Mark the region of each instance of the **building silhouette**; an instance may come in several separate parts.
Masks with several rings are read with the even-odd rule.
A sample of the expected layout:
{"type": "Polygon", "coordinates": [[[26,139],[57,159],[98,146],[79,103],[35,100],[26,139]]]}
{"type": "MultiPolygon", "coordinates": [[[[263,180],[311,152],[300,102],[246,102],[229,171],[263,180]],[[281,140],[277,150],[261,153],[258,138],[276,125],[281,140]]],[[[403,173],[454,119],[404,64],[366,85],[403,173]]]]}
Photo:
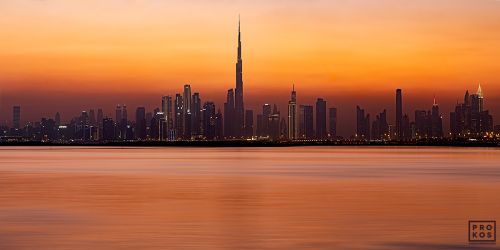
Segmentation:
{"type": "Polygon", "coordinates": [[[321,140],[327,138],[326,123],[327,119],[326,118],[326,112],[327,106],[326,101],[321,98],[318,98],[316,102],[316,138],[321,140]]]}
{"type": "Polygon", "coordinates": [[[298,128],[297,109],[297,105],[296,92],[293,85],[291,95],[291,99],[289,100],[288,107],[288,126],[287,130],[288,134],[287,136],[289,140],[294,140],[298,138],[298,128]]]}
{"type": "Polygon", "coordinates": [[[21,111],[21,107],[19,106],[14,106],[13,109],[13,128],[16,129],[20,129],[21,111]]]}
{"type": "Polygon", "coordinates": [[[241,38],[240,21],[238,24],[238,47],[237,54],[236,73],[236,77],[235,100],[235,111],[234,115],[235,129],[235,136],[240,137],[244,134],[244,99],[243,84],[242,67],[243,69],[242,60],[242,45],[241,38]]]}
{"type": "Polygon", "coordinates": [[[365,110],[360,108],[359,106],[356,107],[357,111],[357,120],[356,135],[356,139],[361,140],[370,140],[370,115],[368,114],[367,113],[365,117],[365,110]]]}
{"type": "Polygon", "coordinates": [[[402,120],[403,116],[402,97],[402,91],[401,89],[397,89],[396,92],[396,137],[398,140],[402,138],[402,120]]]}
{"type": "Polygon", "coordinates": [[[235,120],[235,116],[234,95],[234,90],[230,88],[227,92],[226,103],[224,103],[224,117],[225,115],[224,124],[224,134],[226,138],[233,138],[236,136],[235,129],[235,125],[236,125],[235,120]]]}
{"type": "Polygon", "coordinates": [[[253,110],[246,110],[245,113],[245,137],[248,138],[249,138],[253,137],[254,133],[254,121],[253,116],[254,118],[253,110]]]}
{"type": "Polygon", "coordinates": [[[313,125],[314,121],[313,114],[313,106],[307,105],[300,105],[299,110],[300,108],[299,115],[299,137],[302,139],[312,139],[314,136],[314,130],[313,125]]]}
{"type": "Polygon", "coordinates": [[[372,124],[371,133],[371,139],[376,140],[384,140],[389,139],[389,126],[387,120],[387,111],[384,109],[380,114],[375,117],[375,119],[372,124]]]}
{"type": "Polygon", "coordinates": [[[336,138],[337,136],[337,108],[329,108],[329,137],[332,138],[336,138]]]}
{"type": "Polygon", "coordinates": [[[135,132],[135,136],[137,140],[145,140],[146,138],[146,112],[144,107],[138,107],[136,110],[135,132]]]}
{"type": "Polygon", "coordinates": [[[175,102],[175,128],[174,137],[176,140],[183,136],[184,134],[183,123],[184,125],[183,106],[183,98],[181,94],[177,93],[176,95],[175,102]]]}
{"type": "Polygon", "coordinates": [[[493,131],[493,119],[488,110],[484,110],[484,95],[480,84],[477,93],[470,95],[467,90],[464,97],[464,102],[459,105],[458,101],[454,111],[450,113],[450,132],[453,137],[476,137],[493,131]]]}
{"type": "Polygon", "coordinates": [[[201,113],[202,107],[200,95],[199,93],[195,93],[192,95],[191,114],[191,133],[192,137],[197,138],[201,136],[202,126],[202,120],[201,113]]]}
{"type": "Polygon", "coordinates": [[[162,99],[162,105],[161,112],[163,113],[165,125],[164,124],[165,138],[162,139],[165,139],[169,140],[173,140],[175,139],[174,135],[175,135],[174,131],[173,114],[172,97],[170,96],[163,96],[162,99]]]}
{"type": "Polygon", "coordinates": [[[212,102],[205,102],[204,106],[203,107],[203,135],[206,140],[214,140],[216,137],[216,125],[217,125],[215,109],[215,104],[212,102]]]}

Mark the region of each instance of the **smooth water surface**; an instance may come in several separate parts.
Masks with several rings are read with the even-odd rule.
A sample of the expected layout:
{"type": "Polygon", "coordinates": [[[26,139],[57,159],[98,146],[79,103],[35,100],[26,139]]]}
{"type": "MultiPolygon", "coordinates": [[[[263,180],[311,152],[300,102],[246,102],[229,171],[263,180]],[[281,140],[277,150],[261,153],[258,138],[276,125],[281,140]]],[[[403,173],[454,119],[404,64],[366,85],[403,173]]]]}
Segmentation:
{"type": "Polygon", "coordinates": [[[468,220],[500,220],[500,150],[479,148],[353,147],[229,148],[127,148],[53,147],[0,147],[0,249],[275,249],[417,249],[496,248],[498,245],[469,245],[467,236],[468,220]]]}

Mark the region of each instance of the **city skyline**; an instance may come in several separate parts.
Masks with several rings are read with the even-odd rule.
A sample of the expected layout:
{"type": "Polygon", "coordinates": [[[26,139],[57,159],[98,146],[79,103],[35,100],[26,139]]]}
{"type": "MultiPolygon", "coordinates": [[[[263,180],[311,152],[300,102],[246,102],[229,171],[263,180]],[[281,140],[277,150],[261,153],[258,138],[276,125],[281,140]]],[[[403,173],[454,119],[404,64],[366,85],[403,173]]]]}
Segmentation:
{"type": "MultiPolygon", "coordinates": [[[[22,122],[35,121],[42,117],[53,117],[57,111],[66,122],[82,110],[103,108],[107,116],[111,115],[116,104],[121,103],[133,108],[144,107],[149,111],[159,107],[158,96],[174,95],[180,86],[187,83],[201,95],[204,101],[209,99],[222,109],[227,97],[223,89],[234,88],[235,107],[240,106],[237,117],[241,122],[247,110],[254,110],[254,118],[263,103],[276,104],[281,112],[286,117],[290,86],[294,84],[299,97],[297,101],[297,113],[301,105],[314,105],[318,97],[322,98],[338,110],[338,135],[349,136],[354,130],[356,118],[352,111],[358,105],[363,106],[368,113],[375,114],[386,108],[388,119],[392,121],[397,112],[391,100],[394,89],[401,88],[406,92],[403,111],[411,114],[414,110],[426,108],[436,96],[443,112],[444,125],[450,122],[448,111],[454,110],[456,102],[466,89],[472,90],[480,82],[486,90],[487,101],[484,106],[490,107],[492,116],[498,117],[500,99],[495,71],[496,64],[481,63],[464,71],[458,71],[443,78],[415,81],[417,75],[427,72],[409,66],[416,75],[403,78],[387,72],[399,72],[396,67],[388,67],[384,74],[384,79],[380,79],[381,72],[373,75],[370,67],[363,67],[364,57],[357,58],[360,68],[356,71],[360,78],[374,78],[362,84],[358,79],[334,79],[342,74],[338,70],[352,63],[344,53],[331,54],[327,44],[316,47],[307,42],[286,54],[281,53],[292,41],[284,42],[278,33],[270,34],[266,40],[270,42],[268,49],[280,52],[281,63],[267,68],[266,72],[255,71],[255,67],[275,59],[277,55],[265,50],[256,50],[256,45],[262,46],[262,41],[254,40],[260,37],[258,26],[263,33],[268,32],[255,17],[256,13],[272,8],[280,8],[273,2],[266,4],[258,3],[252,11],[246,11],[245,18],[249,20],[246,25],[245,48],[241,48],[240,26],[238,24],[238,38],[237,75],[236,85],[245,83],[245,102],[240,95],[238,86],[234,86],[234,66],[215,63],[217,69],[206,76],[207,67],[198,64],[198,60],[191,60],[189,64],[176,62],[178,74],[169,74],[171,68],[165,67],[164,72],[153,70],[149,76],[168,75],[182,75],[182,80],[155,79],[153,85],[150,77],[137,77],[135,69],[129,68],[122,72],[122,85],[116,85],[115,78],[101,77],[107,67],[94,71],[84,67],[73,75],[59,74],[63,68],[58,59],[51,63],[54,67],[43,71],[54,77],[41,76],[38,69],[28,74],[26,70],[47,65],[38,61],[41,51],[47,51],[46,58],[55,58],[63,54],[69,57],[66,64],[73,65],[79,60],[70,56],[80,53],[73,48],[66,51],[65,46],[44,50],[42,46],[50,46],[46,39],[34,44],[21,55],[14,45],[9,53],[0,47],[0,54],[5,55],[2,63],[11,62],[0,69],[0,124],[12,124],[12,106],[23,106],[22,122]],[[316,73],[329,75],[330,80],[299,76],[304,72],[309,71],[309,67],[297,64],[292,68],[284,59],[295,62],[300,58],[307,64],[325,63],[326,59],[336,61],[335,65],[327,63],[330,69],[319,67],[316,73]],[[324,58],[311,60],[300,48],[328,49],[324,58]],[[28,55],[38,55],[30,63],[19,66],[16,62],[25,61],[28,55]],[[241,53],[245,54],[245,72],[243,76],[241,53]],[[489,68],[488,73],[472,73],[478,69],[489,68]],[[197,69],[185,75],[184,70],[191,69],[195,65],[197,69]],[[88,82],[81,74],[94,77],[88,82]],[[366,83],[376,87],[366,88],[366,83]],[[284,74],[283,70],[294,70],[284,74]],[[260,62],[255,60],[256,56],[260,58],[260,62]],[[296,65],[304,70],[297,70],[296,65]]],[[[56,7],[73,8],[77,6],[84,8],[79,17],[86,20],[89,11],[97,7],[110,7],[114,4],[78,3],[64,3],[60,1],[46,1],[39,3],[21,1],[17,4],[2,3],[5,8],[13,11],[6,20],[19,18],[23,14],[15,11],[21,6],[41,9],[40,15],[46,15],[56,7]]],[[[214,46],[211,40],[196,39],[187,45],[204,44],[203,50],[192,47],[183,49],[184,52],[197,53],[214,50],[222,52],[218,59],[234,63],[234,45],[226,47],[221,45],[233,41],[234,37],[214,46]]],[[[235,15],[224,10],[223,21],[213,21],[206,31],[191,29],[182,34],[211,37],[210,31],[216,24],[221,26],[216,33],[225,38],[231,32],[225,19],[230,16],[234,21],[235,15]]],[[[497,4],[488,1],[472,6],[469,13],[479,27],[490,25],[486,19],[490,12],[481,12],[485,19],[474,15],[485,7],[495,8],[497,4]]],[[[417,10],[427,13],[430,9],[426,1],[414,6],[415,10],[409,9],[389,1],[382,3],[387,8],[410,12],[417,10]]],[[[123,11],[130,14],[129,6],[149,9],[154,4],[148,0],[141,3],[125,3],[123,11]]],[[[467,3],[459,1],[454,12],[440,21],[454,20],[454,16],[466,10],[467,3]]],[[[111,41],[101,37],[100,29],[96,28],[97,33],[90,37],[104,39],[93,44],[98,47],[111,41]]],[[[339,2],[327,3],[320,1],[312,7],[339,7],[339,2]]],[[[291,27],[286,24],[289,18],[282,16],[280,29],[288,31],[291,27]]],[[[86,62],[91,66],[99,61],[95,56],[100,55],[93,52],[86,62]]],[[[76,41],[63,39],[53,44],[70,45],[76,41]]],[[[21,39],[24,46],[30,42],[14,32],[13,39],[21,39]]],[[[488,48],[481,42],[468,44],[474,48],[488,48]]],[[[112,20],[120,28],[127,20],[112,20]]],[[[379,16],[376,11],[368,14],[367,20],[379,16]]],[[[485,56],[475,50],[473,57],[478,58],[485,56]]],[[[303,5],[300,1],[291,6],[298,9],[303,5]]],[[[206,16],[201,15],[193,19],[193,24],[206,16]]],[[[436,71],[447,72],[447,68],[437,67],[436,71]]],[[[229,5],[233,7],[246,4],[237,2],[229,5]]],[[[352,3],[340,7],[350,10],[352,3]]],[[[391,58],[392,51],[380,59],[391,58]]],[[[167,43],[161,48],[158,52],[168,49],[167,43]]],[[[83,46],[81,52],[88,51],[88,47],[83,46]]],[[[103,56],[107,54],[107,50],[100,50],[103,56]]],[[[367,50],[353,45],[353,49],[367,50]]],[[[490,47],[489,52],[495,53],[495,48],[490,47]]],[[[76,20],[63,16],[71,22],[76,20]]],[[[445,131],[449,133],[449,128],[445,125],[445,131]]],[[[41,22],[42,29],[47,23],[41,22]]],[[[158,35],[164,31],[157,29],[158,35]]],[[[167,61],[171,56],[163,56],[167,61]]],[[[47,32],[47,38],[53,37],[47,32]]],[[[122,44],[129,44],[127,39],[122,44]]],[[[137,45],[136,49],[145,48],[137,45]]],[[[240,131],[243,124],[239,122],[240,131]]],[[[395,31],[402,32],[398,27],[395,31]]],[[[401,63],[400,59],[393,62],[401,63]]]]}

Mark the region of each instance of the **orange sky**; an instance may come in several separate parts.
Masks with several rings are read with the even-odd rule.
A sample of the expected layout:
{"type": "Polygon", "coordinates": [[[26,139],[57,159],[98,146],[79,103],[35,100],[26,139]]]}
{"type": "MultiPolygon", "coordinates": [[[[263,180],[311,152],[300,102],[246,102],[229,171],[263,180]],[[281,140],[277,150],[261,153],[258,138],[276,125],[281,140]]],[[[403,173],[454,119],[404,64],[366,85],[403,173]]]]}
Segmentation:
{"type": "Polygon", "coordinates": [[[264,102],[277,102],[284,107],[292,83],[296,84],[300,103],[312,104],[317,96],[325,97],[334,106],[345,109],[344,113],[353,113],[355,104],[366,106],[371,113],[380,112],[384,108],[392,109],[394,88],[401,87],[406,95],[406,112],[412,114],[414,108],[431,108],[433,94],[437,95],[445,115],[466,89],[475,90],[480,81],[485,92],[487,108],[500,107],[500,0],[440,0],[436,1],[370,0],[341,1],[327,0],[257,0],[251,1],[209,0],[107,0],[17,0],[0,2],[0,121],[10,121],[12,104],[22,104],[26,119],[52,114],[57,111],[66,112],[66,118],[72,117],[77,110],[102,107],[110,114],[116,103],[128,103],[133,111],[135,105],[144,105],[151,109],[159,105],[160,96],[181,91],[183,84],[190,83],[195,91],[201,92],[203,99],[215,100],[220,107],[228,88],[234,87],[238,12],[242,18],[244,79],[247,108],[257,108],[264,102]]]}

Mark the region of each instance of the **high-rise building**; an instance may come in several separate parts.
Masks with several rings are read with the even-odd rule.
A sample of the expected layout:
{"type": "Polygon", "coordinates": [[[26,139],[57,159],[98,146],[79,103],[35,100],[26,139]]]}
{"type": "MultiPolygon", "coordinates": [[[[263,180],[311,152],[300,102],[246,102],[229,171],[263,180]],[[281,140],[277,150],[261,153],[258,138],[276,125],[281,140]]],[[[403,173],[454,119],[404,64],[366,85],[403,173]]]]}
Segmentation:
{"type": "Polygon", "coordinates": [[[314,130],[313,125],[314,121],[313,114],[313,106],[307,105],[300,105],[299,110],[299,137],[302,139],[312,139],[314,136],[314,130]]]}
{"type": "Polygon", "coordinates": [[[272,110],[272,109],[270,104],[265,104],[263,105],[262,120],[262,135],[260,136],[268,137],[266,136],[270,136],[270,130],[269,117],[271,116],[272,110]]]}
{"type": "Polygon", "coordinates": [[[245,136],[246,138],[250,138],[253,136],[254,132],[254,127],[253,114],[253,110],[246,110],[245,113],[245,136]]]}
{"type": "Polygon", "coordinates": [[[216,126],[217,120],[216,122],[215,104],[212,102],[205,102],[204,106],[203,107],[203,134],[206,140],[214,140],[216,136],[216,126]]]}
{"type": "Polygon", "coordinates": [[[20,129],[21,111],[21,107],[19,106],[14,106],[13,109],[13,125],[14,129],[20,129]]]}
{"type": "Polygon", "coordinates": [[[360,108],[361,107],[357,106],[357,124],[356,135],[356,139],[361,140],[370,140],[370,115],[368,114],[367,113],[365,117],[365,110],[360,108]]]}
{"type": "Polygon", "coordinates": [[[279,112],[276,104],[274,104],[273,109],[273,113],[269,115],[268,121],[269,129],[269,135],[272,140],[277,140],[280,138],[281,132],[281,127],[280,120],[281,122],[280,116],[280,112],[279,112]]]}
{"type": "Polygon", "coordinates": [[[115,140],[115,126],[114,121],[110,118],[103,118],[103,133],[102,140],[107,141],[111,141],[115,140]]]}
{"type": "Polygon", "coordinates": [[[387,112],[388,111],[384,110],[380,114],[376,116],[375,120],[372,124],[371,134],[372,134],[371,138],[374,139],[379,140],[388,139],[389,137],[389,127],[387,121],[387,112]]]}
{"type": "Polygon", "coordinates": [[[431,113],[431,133],[432,137],[437,138],[441,138],[444,136],[442,124],[442,116],[439,110],[439,107],[437,103],[435,97],[434,100],[431,113]]]}
{"type": "Polygon", "coordinates": [[[98,108],[97,117],[97,124],[101,129],[102,127],[102,125],[104,117],[103,110],[100,108],[98,108]]]}
{"type": "Polygon", "coordinates": [[[235,135],[240,138],[243,134],[244,128],[244,97],[243,84],[242,67],[243,69],[242,60],[242,48],[240,27],[240,23],[238,23],[238,47],[237,54],[236,73],[236,77],[235,100],[235,115],[234,120],[235,124],[235,135]]]}
{"type": "Polygon", "coordinates": [[[439,111],[439,107],[437,103],[435,97],[431,111],[419,110],[415,110],[415,134],[412,136],[416,139],[431,138],[441,138],[445,135],[443,134],[442,121],[442,116],[439,111]]]}
{"type": "Polygon", "coordinates": [[[219,108],[217,112],[215,115],[215,139],[218,140],[222,140],[224,139],[223,128],[223,115],[220,109],[219,108]]]}
{"type": "Polygon", "coordinates": [[[202,122],[201,124],[202,119],[201,114],[202,105],[201,103],[200,94],[195,92],[192,96],[191,115],[191,133],[193,137],[197,137],[201,136],[202,126],[202,122]]]}
{"type": "MultiPolygon", "coordinates": [[[[173,137],[174,133],[173,117],[172,98],[171,96],[163,96],[162,99],[162,107],[161,111],[162,111],[164,117],[163,119],[165,123],[164,126],[165,139],[170,140],[174,140],[175,138],[173,137]]],[[[152,116],[150,119],[151,120],[152,116]]]]}
{"type": "Polygon", "coordinates": [[[398,140],[401,139],[402,135],[402,118],[403,114],[402,101],[402,91],[401,89],[397,89],[396,92],[396,137],[398,140]]]}
{"type": "Polygon", "coordinates": [[[321,98],[318,98],[316,102],[316,138],[319,139],[326,139],[327,137],[326,124],[326,101],[321,98]]]}
{"type": "Polygon", "coordinates": [[[329,108],[329,137],[332,138],[336,138],[337,136],[337,109],[335,108],[329,108]]]}
{"type": "Polygon", "coordinates": [[[493,130],[493,124],[492,117],[487,110],[484,110],[484,98],[481,86],[479,84],[478,90],[476,94],[469,95],[467,90],[464,98],[464,102],[456,105],[455,111],[450,113],[450,129],[453,137],[476,137],[493,130]]]}
{"type": "Polygon", "coordinates": [[[288,136],[287,134],[288,139],[293,140],[297,139],[298,135],[298,130],[297,121],[298,123],[297,114],[297,107],[296,92],[293,85],[291,95],[291,99],[289,100],[288,107],[288,130],[287,128],[288,136]]]}
{"type": "Polygon", "coordinates": [[[176,94],[175,103],[175,131],[174,136],[176,140],[184,134],[183,125],[184,120],[183,115],[183,99],[181,94],[176,94]]]}
{"type": "Polygon", "coordinates": [[[227,96],[226,103],[224,103],[224,136],[227,138],[231,138],[235,137],[235,124],[236,126],[235,119],[235,108],[234,97],[234,93],[233,89],[229,89],[227,92],[227,96]]]}
{"type": "Polygon", "coordinates": [[[136,116],[135,131],[135,135],[136,139],[141,140],[145,140],[146,138],[146,112],[144,107],[138,107],[136,111],[136,116]]]}
{"type": "Polygon", "coordinates": [[[187,85],[184,85],[183,100],[183,115],[184,119],[183,123],[184,135],[184,139],[191,139],[191,121],[191,113],[191,105],[192,103],[191,88],[189,84],[185,84],[187,85]]]}
{"type": "Polygon", "coordinates": [[[56,112],[55,117],[55,124],[56,126],[60,126],[61,124],[61,120],[60,113],[58,112],[56,112]]]}
{"type": "Polygon", "coordinates": [[[92,126],[97,126],[96,116],[95,113],[94,109],[90,109],[89,114],[89,124],[92,126]]]}

